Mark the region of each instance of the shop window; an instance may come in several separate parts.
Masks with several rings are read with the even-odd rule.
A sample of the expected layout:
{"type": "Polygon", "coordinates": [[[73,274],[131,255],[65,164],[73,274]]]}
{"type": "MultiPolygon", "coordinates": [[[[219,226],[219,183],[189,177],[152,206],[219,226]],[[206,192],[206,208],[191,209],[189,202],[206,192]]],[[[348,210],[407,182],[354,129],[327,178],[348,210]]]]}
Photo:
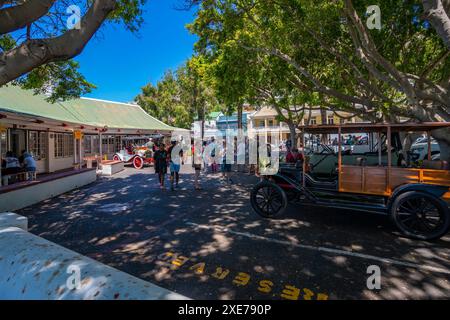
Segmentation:
{"type": "Polygon", "coordinates": [[[28,150],[36,160],[42,160],[46,158],[47,152],[47,133],[45,132],[33,131],[29,131],[29,141],[28,146],[29,146],[28,150]]]}
{"type": "Polygon", "coordinates": [[[114,148],[113,152],[117,152],[121,150],[122,148],[122,141],[121,136],[116,136],[114,142],[114,148]]]}
{"type": "Polygon", "coordinates": [[[55,158],[65,158],[73,156],[74,152],[74,142],[72,134],[61,133],[57,133],[55,134],[54,143],[54,154],[55,158]]]}
{"type": "Polygon", "coordinates": [[[92,152],[92,136],[88,135],[86,135],[85,134],[83,143],[84,147],[84,153],[87,154],[91,154],[92,152]]]}
{"type": "Polygon", "coordinates": [[[91,136],[92,142],[92,150],[91,150],[93,154],[99,154],[100,152],[100,140],[99,136],[91,136]]]}
{"type": "Polygon", "coordinates": [[[0,157],[4,158],[6,155],[7,150],[8,146],[7,141],[7,132],[6,130],[4,131],[0,131],[0,151],[1,149],[0,157]]]}
{"type": "Polygon", "coordinates": [[[327,122],[329,125],[333,125],[334,123],[334,116],[328,116],[327,121],[327,122]]]}

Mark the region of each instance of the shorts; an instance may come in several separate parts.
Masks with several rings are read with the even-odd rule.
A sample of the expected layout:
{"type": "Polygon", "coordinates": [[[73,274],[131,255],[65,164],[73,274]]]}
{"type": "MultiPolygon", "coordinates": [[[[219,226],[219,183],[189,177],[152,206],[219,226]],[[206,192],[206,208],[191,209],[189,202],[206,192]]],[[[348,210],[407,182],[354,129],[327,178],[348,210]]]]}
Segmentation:
{"type": "Polygon", "coordinates": [[[173,173],[179,173],[180,171],[181,166],[178,164],[176,164],[172,162],[170,164],[170,172],[173,173]]]}

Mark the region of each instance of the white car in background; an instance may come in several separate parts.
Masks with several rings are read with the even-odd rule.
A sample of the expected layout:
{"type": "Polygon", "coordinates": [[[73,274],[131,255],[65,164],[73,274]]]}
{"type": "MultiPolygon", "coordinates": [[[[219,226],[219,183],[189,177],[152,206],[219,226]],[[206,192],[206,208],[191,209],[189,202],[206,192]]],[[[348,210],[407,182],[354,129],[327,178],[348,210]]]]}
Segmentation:
{"type": "MultiPolygon", "coordinates": [[[[410,151],[411,157],[413,161],[426,160],[428,156],[428,140],[425,138],[419,138],[412,146],[410,151]]],[[[431,150],[432,160],[440,160],[440,150],[439,145],[433,138],[431,141],[431,150]]]]}

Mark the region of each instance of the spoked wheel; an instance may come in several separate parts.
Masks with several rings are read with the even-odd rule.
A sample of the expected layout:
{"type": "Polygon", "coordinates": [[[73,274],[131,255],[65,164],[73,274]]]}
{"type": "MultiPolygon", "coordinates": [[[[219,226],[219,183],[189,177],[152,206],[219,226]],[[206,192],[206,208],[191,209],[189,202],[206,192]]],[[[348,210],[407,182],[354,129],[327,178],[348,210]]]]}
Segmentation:
{"type": "Polygon", "coordinates": [[[144,164],[144,162],[142,158],[138,156],[136,156],[133,160],[133,164],[134,168],[139,170],[143,168],[144,164]]]}
{"type": "Polygon", "coordinates": [[[450,225],[450,214],[448,206],[444,201],[430,194],[417,191],[411,191],[399,195],[393,202],[391,208],[391,216],[398,228],[407,236],[422,240],[434,240],[443,236],[449,231],[450,225]]]}
{"type": "Polygon", "coordinates": [[[118,155],[114,155],[113,158],[114,161],[120,161],[120,157],[118,155]]]}
{"type": "Polygon", "coordinates": [[[263,181],[254,187],[251,193],[251,204],[253,208],[257,213],[263,217],[268,218],[274,218],[282,214],[286,208],[288,203],[286,194],[281,187],[273,183],[267,181],[263,181]]]}

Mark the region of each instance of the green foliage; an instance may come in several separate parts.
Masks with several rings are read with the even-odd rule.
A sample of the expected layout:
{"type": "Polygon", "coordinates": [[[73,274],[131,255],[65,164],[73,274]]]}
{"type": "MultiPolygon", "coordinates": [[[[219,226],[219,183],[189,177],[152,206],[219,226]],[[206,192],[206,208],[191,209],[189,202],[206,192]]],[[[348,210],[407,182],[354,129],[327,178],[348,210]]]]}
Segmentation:
{"type": "MultiPolygon", "coordinates": [[[[195,48],[209,59],[214,80],[214,87],[221,99],[228,103],[239,103],[243,100],[275,104],[288,109],[291,103],[313,106],[329,106],[335,109],[354,112],[373,120],[382,112],[387,117],[401,115],[406,108],[401,107],[410,103],[402,88],[394,87],[391,83],[375,78],[359,55],[351,34],[352,26],[344,11],[344,1],[314,0],[204,0],[201,5],[195,21],[188,26],[189,30],[200,37],[195,48]],[[367,107],[356,108],[355,101],[367,107]],[[281,52],[289,61],[280,57],[281,52]]],[[[425,81],[415,85],[436,85],[448,81],[450,69],[450,59],[445,59],[437,64],[432,64],[446,54],[447,50],[432,28],[425,27],[421,19],[422,7],[420,0],[387,0],[380,3],[382,14],[382,30],[373,30],[369,32],[381,57],[388,61],[403,74],[424,77],[425,81]]],[[[354,0],[353,4],[360,17],[364,20],[366,8],[373,3],[363,0],[354,0]]],[[[392,77],[383,66],[370,60],[371,67],[377,69],[383,77],[392,77]]]]}
{"type": "Polygon", "coordinates": [[[143,22],[142,14],[143,10],[142,9],[146,2],[146,0],[119,0],[117,3],[117,7],[115,11],[111,15],[109,18],[110,21],[117,23],[122,22],[126,29],[132,32],[137,32],[140,28],[143,22]]]}
{"type": "Polygon", "coordinates": [[[79,97],[84,94],[90,93],[95,86],[87,81],[82,74],[78,72],[79,64],[73,60],[67,60],[69,61],[54,62],[41,66],[33,70],[25,76],[16,80],[15,83],[26,89],[32,89],[37,94],[49,94],[48,101],[53,102],[57,100],[66,100],[79,97]]]}
{"type": "MultiPolygon", "coordinates": [[[[52,62],[38,67],[13,82],[27,89],[32,89],[36,93],[50,93],[49,100],[54,101],[58,99],[64,100],[78,97],[91,91],[95,86],[88,81],[79,71],[79,67],[78,63],[72,60],[66,61],[52,62]]],[[[0,35],[0,55],[20,45],[24,40],[40,38],[51,38],[59,36],[67,31],[66,21],[67,17],[66,10],[68,5],[76,5],[80,7],[82,18],[94,2],[93,0],[84,1],[78,0],[71,1],[69,4],[65,1],[57,0],[47,14],[32,23],[29,28],[24,28],[9,34],[0,35]]],[[[143,23],[142,13],[146,0],[117,0],[115,9],[108,17],[106,23],[120,24],[127,30],[136,34],[143,23]]]]}
{"type": "Polygon", "coordinates": [[[208,84],[207,73],[208,66],[203,56],[194,56],[174,72],[169,70],[156,85],[149,84],[142,88],[142,93],[135,98],[136,102],[147,112],[170,125],[182,128],[190,129],[194,120],[204,119],[205,114],[217,108],[217,101],[215,100],[213,92],[208,84]]]}

